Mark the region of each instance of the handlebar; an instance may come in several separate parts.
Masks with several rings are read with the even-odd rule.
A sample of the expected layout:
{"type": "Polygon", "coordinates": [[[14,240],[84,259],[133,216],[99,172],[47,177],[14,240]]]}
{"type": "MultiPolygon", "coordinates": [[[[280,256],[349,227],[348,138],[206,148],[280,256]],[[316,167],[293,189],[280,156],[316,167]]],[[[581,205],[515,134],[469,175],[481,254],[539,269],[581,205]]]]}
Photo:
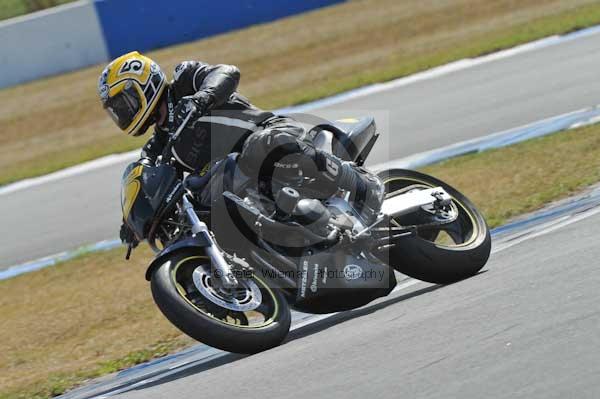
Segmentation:
{"type": "Polygon", "coordinates": [[[196,113],[195,110],[191,110],[187,115],[184,120],[174,133],[170,136],[168,141],[166,145],[163,150],[162,154],[161,163],[168,159],[169,161],[171,158],[171,150],[174,142],[179,136],[183,130],[187,125],[192,116],[196,113]]]}

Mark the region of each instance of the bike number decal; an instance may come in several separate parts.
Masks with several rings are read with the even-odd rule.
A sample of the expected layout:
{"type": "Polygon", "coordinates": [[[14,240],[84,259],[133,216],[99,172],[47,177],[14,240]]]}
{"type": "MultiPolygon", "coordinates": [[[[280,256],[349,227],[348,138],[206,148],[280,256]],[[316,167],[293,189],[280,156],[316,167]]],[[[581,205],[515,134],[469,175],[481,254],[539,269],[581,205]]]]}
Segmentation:
{"type": "Polygon", "coordinates": [[[142,74],[144,70],[144,62],[140,60],[132,60],[125,62],[119,71],[118,75],[120,75],[130,73],[139,75],[143,75],[142,74]]]}
{"type": "Polygon", "coordinates": [[[331,176],[336,177],[338,174],[339,170],[338,166],[333,160],[329,159],[327,159],[326,162],[326,167],[328,172],[331,176]]]}

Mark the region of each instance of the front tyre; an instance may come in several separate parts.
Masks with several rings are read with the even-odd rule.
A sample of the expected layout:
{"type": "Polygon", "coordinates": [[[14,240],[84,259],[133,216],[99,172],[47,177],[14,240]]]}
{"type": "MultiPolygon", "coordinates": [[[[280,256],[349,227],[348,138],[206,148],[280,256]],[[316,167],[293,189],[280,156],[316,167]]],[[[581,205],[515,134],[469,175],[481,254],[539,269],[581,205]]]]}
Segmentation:
{"type": "Polygon", "coordinates": [[[210,260],[196,249],[177,252],[154,271],[151,278],[151,289],[155,302],[161,311],[173,324],[190,337],[216,348],[235,353],[256,353],[278,345],[286,338],[291,322],[290,309],[284,297],[278,290],[270,288],[263,280],[256,276],[240,279],[240,285],[232,290],[221,289],[214,281],[210,269],[210,260]]]}
{"type": "Polygon", "coordinates": [[[400,272],[417,279],[438,284],[448,284],[474,275],[487,263],[491,250],[491,238],[489,229],[483,216],[471,202],[457,190],[442,181],[428,175],[410,170],[394,169],[378,173],[385,186],[386,199],[415,190],[421,190],[441,186],[452,198],[451,211],[458,215],[452,223],[436,225],[431,223],[431,214],[425,210],[393,219],[391,227],[416,226],[416,236],[395,239],[394,246],[388,249],[385,261],[400,272]]]}

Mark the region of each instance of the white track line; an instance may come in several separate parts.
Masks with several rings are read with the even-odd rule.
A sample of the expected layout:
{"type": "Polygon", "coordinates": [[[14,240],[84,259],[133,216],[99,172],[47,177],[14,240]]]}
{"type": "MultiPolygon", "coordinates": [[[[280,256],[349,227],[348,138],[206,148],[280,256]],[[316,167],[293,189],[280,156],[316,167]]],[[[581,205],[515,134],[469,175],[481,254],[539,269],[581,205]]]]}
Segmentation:
{"type": "Polygon", "coordinates": [[[556,220],[548,222],[540,231],[537,227],[533,232],[526,233],[522,236],[511,240],[510,237],[502,240],[498,247],[493,249],[491,253],[496,253],[512,247],[525,241],[545,235],[577,222],[588,218],[600,213],[600,207],[596,207],[576,215],[566,215],[556,220]]]}
{"type": "Polygon", "coordinates": [[[140,150],[134,150],[129,152],[117,154],[113,154],[106,156],[70,167],[45,175],[38,177],[26,179],[0,187],[0,196],[26,189],[42,185],[88,172],[130,160],[132,161],[139,158],[140,150]]]}
{"type": "MultiPolygon", "coordinates": [[[[555,35],[494,53],[479,57],[460,60],[405,77],[397,79],[384,83],[367,86],[302,105],[281,109],[275,112],[286,113],[294,112],[299,113],[340,103],[381,92],[391,90],[414,83],[436,78],[452,73],[521,54],[583,38],[600,33],[600,26],[596,26],[561,36],[555,35]]],[[[140,150],[136,150],[127,153],[110,155],[43,176],[27,179],[1,187],[0,188],[0,196],[17,191],[49,183],[129,160],[135,160],[140,150]]]]}

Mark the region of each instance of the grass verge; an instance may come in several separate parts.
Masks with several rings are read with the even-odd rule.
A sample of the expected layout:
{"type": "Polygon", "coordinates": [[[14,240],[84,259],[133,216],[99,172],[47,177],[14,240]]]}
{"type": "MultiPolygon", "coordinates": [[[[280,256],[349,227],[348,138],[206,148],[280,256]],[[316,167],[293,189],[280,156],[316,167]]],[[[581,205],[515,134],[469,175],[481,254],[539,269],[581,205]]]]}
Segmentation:
{"type": "Polygon", "coordinates": [[[53,7],[63,4],[71,2],[76,0],[3,0],[0,3],[0,21],[6,19],[18,16],[53,7]]]}
{"type": "MultiPolygon", "coordinates": [[[[168,72],[181,60],[199,58],[208,62],[237,64],[241,69],[243,77],[240,90],[261,107],[270,108],[305,102],[371,83],[389,80],[459,59],[481,55],[553,34],[560,34],[600,23],[600,2],[596,0],[572,0],[568,2],[557,0],[426,0],[357,0],[278,21],[207,39],[164,49],[150,53],[168,72]]],[[[142,140],[124,137],[102,111],[96,95],[96,80],[103,66],[96,66],[76,72],[34,82],[0,91],[0,127],[0,184],[47,173],[110,153],[125,151],[142,145],[142,140]]]]}
{"type": "MultiPolygon", "coordinates": [[[[183,336],[162,317],[152,301],[148,285],[144,278],[145,267],[151,257],[150,250],[142,248],[137,251],[130,262],[123,261],[124,249],[84,256],[47,269],[0,282],[0,315],[4,325],[0,333],[0,399],[36,398],[44,399],[61,393],[89,379],[143,362],[192,344],[192,340],[183,336]]],[[[532,140],[506,148],[465,156],[427,167],[424,171],[449,182],[472,199],[481,209],[492,227],[498,226],[514,216],[537,209],[550,202],[575,193],[600,180],[600,124],[532,140]]]]}
{"type": "Polygon", "coordinates": [[[491,228],[504,224],[510,219],[522,214],[533,211],[551,202],[574,194],[591,185],[600,181],[600,125],[595,125],[527,141],[513,146],[460,157],[424,168],[423,172],[431,174],[451,184],[467,194],[483,212],[491,228]]]}

